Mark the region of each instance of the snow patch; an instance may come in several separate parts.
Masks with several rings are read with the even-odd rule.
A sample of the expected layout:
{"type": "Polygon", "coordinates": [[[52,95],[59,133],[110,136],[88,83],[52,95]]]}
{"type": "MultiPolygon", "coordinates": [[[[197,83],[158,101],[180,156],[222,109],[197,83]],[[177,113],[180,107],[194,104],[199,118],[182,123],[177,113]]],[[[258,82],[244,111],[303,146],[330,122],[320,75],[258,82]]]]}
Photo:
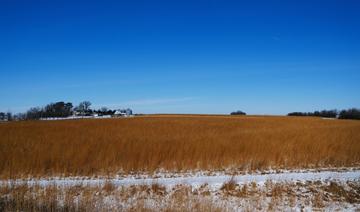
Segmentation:
{"type": "Polygon", "coordinates": [[[26,183],[30,185],[49,186],[54,185],[63,187],[79,185],[88,186],[99,186],[103,185],[107,182],[110,182],[117,186],[146,185],[150,185],[155,183],[163,185],[167,187],[171,187],[182,184],[197,187],[204,184],[208,184],[212,188],[217,189],[227,182],[231,179],[235,181],[238,184],[245,184],[253,182],[263,186],[266,181],[279,182],[296,182],[317,181],[321,181],[323,182],[332,180],[341,182],[354,181],[360,181],[360,170],[349,170],[347,171],[317,171],[299,172],[287,171],[280,173],[251,174],[233,175],[227,175],[221,172],[219,173],[214,173],[210,176],[201,173],[197,173],[182,175],[181,174],[173,175],[175,177],[170,177],[158,175],[155,177],[149,177],[145,175],[141,176],[127,176],[111,178],[99,177],[101,178],[72,177],[64,178],[56,177],[52,178],[34,179],[22,180],[24,179],[10,180],[1,180],[0,185],[11,184],[9,183],[22,184],[26,183]]]}

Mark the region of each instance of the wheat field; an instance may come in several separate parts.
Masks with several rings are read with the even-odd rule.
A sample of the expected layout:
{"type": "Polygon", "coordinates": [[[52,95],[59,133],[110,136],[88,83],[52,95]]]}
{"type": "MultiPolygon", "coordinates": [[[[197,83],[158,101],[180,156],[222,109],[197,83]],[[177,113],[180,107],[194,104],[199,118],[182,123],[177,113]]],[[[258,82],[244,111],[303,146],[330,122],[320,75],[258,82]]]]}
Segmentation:
{"type": "Polygon", "coordinates": [[[259,170],[272,168],[277,169],[358,166],[360,161],[360,122],[348,120],[327,120],[318,118],[306,117],[258,116],[208,116],[186,115],[160,115],[129,118],[50,121],[31,121],[0,123],[0,178],[8,178],[30,176],[82,175],[87,176],[114,174],[120,171],[125,172],[150,172],[161,169],[169,171],[238,169],[236,170],[259,170]]]}

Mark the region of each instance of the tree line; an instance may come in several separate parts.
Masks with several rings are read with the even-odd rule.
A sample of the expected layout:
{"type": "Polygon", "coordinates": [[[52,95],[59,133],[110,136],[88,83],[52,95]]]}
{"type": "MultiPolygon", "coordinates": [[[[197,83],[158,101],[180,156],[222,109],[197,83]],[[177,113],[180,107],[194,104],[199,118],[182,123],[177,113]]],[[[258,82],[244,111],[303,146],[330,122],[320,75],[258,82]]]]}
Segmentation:
{"type": "Polygon", "coordinates": [[[68,102],[60,101],[61,102],[50,103],[42,107],[33,107],[28,110],[24,113],[18,113],[13,115],[12,113],[8,112],[9,113],[0,112],[0,120],[4,120],[8,121],[15,120],[37,120],[43,118],[67,117],[74,115],[77,116],[91,116],[95,114],[100,116],[109,115],[114,115],[117,110],[111,110],[105,107],[100,108],[99,110],[95,110],[91,109],[91,101],[86,101],[80,102],[75,108],[72,103],[68,102]]]}
{"type": "Polygon", "coordinates": [[[7,113],[3,112],[0,112],[0,121],[5,121],[3,120],[7,121],[11,121],[13,117],[12,113],[10,112],[5,112],[7,113]]]}
{"type": "Polygon", "coordinates": [[[231,111],[230,115],[246,115],[246,113],[240,110],[232,112],[231,111]]]}
{"type": "Polygon", "coordinates": [[[311,116],[329,118],[349,119],[360,119],[360,109],[354,108],[350,108],[352,109],[342,110],[326,110],[310,112],[294,112],[288,113],[288,116],[311,116]]]}

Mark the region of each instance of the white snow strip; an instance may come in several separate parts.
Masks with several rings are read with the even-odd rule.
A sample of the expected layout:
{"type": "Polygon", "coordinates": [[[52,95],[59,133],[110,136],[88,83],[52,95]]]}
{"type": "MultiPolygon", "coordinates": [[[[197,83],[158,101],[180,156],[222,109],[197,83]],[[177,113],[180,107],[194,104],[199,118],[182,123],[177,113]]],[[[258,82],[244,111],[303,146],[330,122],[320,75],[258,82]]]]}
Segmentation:
{"type": "Polygon", "coordinates": [[[61,117],[52,117],[44,118],[40,118],[40,120],[44,121],[61,120],[65,120],[82,119],[101,119],[112,118],[112,116],[110,115],[105,115],[103,116],[77,116],[61,117]]]}
{"type": "Polygon", "coordinates": [[[218,188],[226,182],[232,179],[239,184],[249,183],[254,182],[262,186],[266,181],[270,180],[273,182],[294,182],[301,181],[299,182],[312,181],[321,181],[323,182],[332,180],[341,182],[352,181],[360,181],[360,170],[351,170],[342,172],[334,171],[306,172],[290,172],[280,173],[258,174],[248,174],[232,176],[228,175],[202,176],[203,175],[186,176],[168,177],[135,179],[133,176],[121,178],[102,178],[92,179],[70,178],[33,179],[27,180],[4,180],[0,181],[0,186],[9,185],[12,183],[19,184],[27,183],[30,187],[31,185],[48,186],[54,185],[63,187],[79,185],[88,186],[100,186],[107,182],[110,182],[118,186],[145,185],[156,183],[169,187],[181,184],[194,186],[195,187],[206,184],[213,188],[218,188]]]}

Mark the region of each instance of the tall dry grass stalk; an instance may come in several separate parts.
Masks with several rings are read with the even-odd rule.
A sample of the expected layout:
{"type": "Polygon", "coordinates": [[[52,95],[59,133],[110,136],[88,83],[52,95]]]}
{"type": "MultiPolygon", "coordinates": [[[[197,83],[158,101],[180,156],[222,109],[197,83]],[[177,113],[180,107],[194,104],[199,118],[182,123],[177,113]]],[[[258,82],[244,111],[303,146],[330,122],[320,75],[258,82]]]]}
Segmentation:
{"type": "Polygon", "coordinates": [[[262,169],[270,167],[285,168],[336,166],[352,166],[360,163],[360,122],[347,120],[324,120],[319,118],[299,117],[262,117],[250,116],[240,117],[218,116],[178,116],[153,116],[124,119],[48,121],[36,121],[14,122],[0,124],[0,174],[2,178],[16,177],[27,175],[82,175],[111,174],[120,170],[127,171],[152,171],[159,168],[170,170],[211,169],[220,169],[230,167],[241,169],[262,169]]]}
{"type": "Polygon", "coordinates": [[[165,187],[161,184],[121,186],[112,185],[108,182],[102,185],[94,186],[81,185],[58,187],[52,185],[44,187],[38,185],[34,186],[27,184],[12,184],[0,187],[0,211],[57,211],[61,212],[68,211],[169,211],[260,211],[299,211],[303,209],[318,211],[331,211],[358,210],[360,203],[360,181],[355,181],[343,183],[334,181],[326,182],[307,181],[303,183],[279,182],[267,182],[265,186],[250,183],[238,185],[231,180],[223,184],[223,188],[216,189],[206,184],[200,186],[178,185],[171,187],[165,187]]]}

